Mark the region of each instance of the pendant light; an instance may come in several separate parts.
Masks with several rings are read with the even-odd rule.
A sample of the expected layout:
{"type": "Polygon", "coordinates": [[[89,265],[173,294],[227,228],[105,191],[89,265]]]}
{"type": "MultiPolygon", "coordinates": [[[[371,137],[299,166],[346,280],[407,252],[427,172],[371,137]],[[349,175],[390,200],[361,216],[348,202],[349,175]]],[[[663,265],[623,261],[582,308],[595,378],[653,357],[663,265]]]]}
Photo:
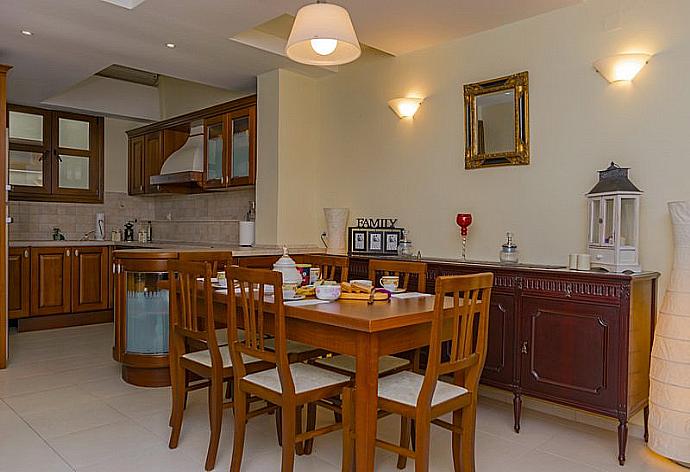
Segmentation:
{"type": "Polygon", "coordinates": [[[304,6],[297,13],[286,47],[286,53],[289,58],[297,62],[310,65],[329,66],[345,64],[356,60],[361,54],[361,49],[349,15],[346,9],[340,6],[317,1],[317,3],[304,6]]]}

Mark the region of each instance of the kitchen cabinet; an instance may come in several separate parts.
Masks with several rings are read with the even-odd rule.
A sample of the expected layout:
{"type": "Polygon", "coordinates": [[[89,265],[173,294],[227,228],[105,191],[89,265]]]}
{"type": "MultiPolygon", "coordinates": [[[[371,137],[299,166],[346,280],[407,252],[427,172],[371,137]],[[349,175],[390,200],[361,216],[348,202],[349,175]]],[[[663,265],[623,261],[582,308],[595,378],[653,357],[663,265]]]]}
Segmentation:
{"type": "Polygon", "coordinates": [[[128,175],[128,191],[129,195],[137,195],[145,193],[144,180],[144,172],[146,136],[138,136],[129,140],[128,175]]]}
{"type": "Polygon", "coordinates": [[[103,310],[107,309],[109,304],[109,285],[110,273],[109,250],[108,246],[85,246],[83,247],[74,247],[72,254],[72,275],[71,284],[72,288],[71,309],[72,313],[103,310]]]}
{"type": "Polygon", "coordinates": [[[256,106],[250,106],[206,119],[204,123],[205,150],[204,169],[204,189],[213,189],[236,186],[251,185],[255,183],[256,154],[255,150],[256,136],[256,106]]]}
{"type": "Polygon", "coordinates": [[[31,282],[30,273],[30,249],[27,247],[14,247],[9,249],[8,264],[8,313],[10,319],[22,318],[30,315],[30,286],[31,282]]]}
{"type": "Polygon", "coordinates": [[[129,150],[128,183],[128,190],[130,195],[149,194],[158,192],[158,187],[150,184],[150,176],[159,174],[162,163],[163,151],[163,140],[162,131],[158,131],[130,139],[129,150]]]}
{"type": "MultiPolygon", "coordinates": [[[[433,293],[436,277],[446,275],[463,275],[482,272],[494,272],[488,335],[487,355],[481,381],[486,384],[512,392],[514,409],[514,430],[520,432],[522,396],[526,395],[609,417],[618,421],[619,463],[625,463],[628,419],[641,410],[648,411],[650,357],[656,311],[658,273],[650,272],[632,274],[570,271],[564,268],[537,266],[470,263],[429,258],[423,261],[427,263],[427,292],[433,293]]],[[[368,273],[368,257],[351,257],[349,273],[351,279],[366,278],[368,273]]]]}
{"type": "Polygon", "coordinates": [[[71,258],[72,249],[68,247],[36,247],[31,249],[31,316],[37,316],[69,313],[71,308],[71,258]]]}
{"type": "Polygon", "coordinates": [[[9,198],[15,200],[90,203],[103,203],[103,118],[93,116],[14,105],[10,105],[8,114],[9,122],[9,148],[8,163],[10,191],[9,198]]]}

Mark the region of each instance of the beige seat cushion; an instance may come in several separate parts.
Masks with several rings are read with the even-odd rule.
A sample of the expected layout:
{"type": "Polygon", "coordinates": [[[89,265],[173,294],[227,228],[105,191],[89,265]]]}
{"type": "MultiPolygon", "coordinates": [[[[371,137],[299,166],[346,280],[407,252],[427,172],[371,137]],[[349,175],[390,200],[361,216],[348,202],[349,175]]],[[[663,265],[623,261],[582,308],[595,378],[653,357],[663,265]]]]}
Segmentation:
{"type": "MultiPolygon", "coordinates": [[[[311,365],[302,363],[296,363],[290,365],[291,372],[296,393],[298,394],[340,384],[345,384],[351,381],[349,377],[311,365]]],[[[263,387],[278,393],[282,393],[282,389],[277,369],[275,368],[244,376],[244,380],[263,387]]]]}
{"type": "MultiPolygon", "coordinates": [[[[228,339],[228,332],[226,328],[216,329],[216,338],[219,346],[226,346],[229,344],[228,339]]],[[[244,338],[244,330],[238,329],[238,340],[243,342],[244,338]]]]}
{"type": "MultiPolygon", "coordinates": [[[[208,367],[212,367],[210,351],[208,349],[184,354],[182,357],[186,359],[208,367]]],[[[223,368],[229,368],[233,365],[229,350],[226,345],[220,348],[221,355],[223,362],[223,368]]],[[[242,354],[245,365],[248,364],[261,361],[259,359],[243,354],[242,354]]]]}
{"type": "MultiPolygon", "coordinates": [[[[353,374],[356,374],[356,360],[353,356],[343,355],[335,355],[335,356],[317,359],[314,362],[315,364],[336,369],[353,374]]],[[[390,373],[407,367],[411,364],[408,360],[392,356],[384,356],[379,358],[378,371],[379,375],[390,373]]]]}
{"type": "MultiPolygon", "coordinates": [[[[288,354],[301,354],[306,353],[312,351],[318,350],[318,348],[299,342],[288,340],[286,340],[286,345],[288,354]]],[[[271,338],[266,340],[264,344],[266,349],[275,350],[275,338],[271,338]]]]}
{"type": "MultiPolygon", "coordinates": [[[[390,400],[403,404],[412,406],[416,406],[418,397],[422,387],[424,376],[409,371],[408,370],[379,379],[378,387],[378,396],[383,399],[390,400]]],[[[432,400],[432,406],[438,405],[454,398],[468,394],[468,390],[462,387],[458,386],[438,380],[432,400]]]]}

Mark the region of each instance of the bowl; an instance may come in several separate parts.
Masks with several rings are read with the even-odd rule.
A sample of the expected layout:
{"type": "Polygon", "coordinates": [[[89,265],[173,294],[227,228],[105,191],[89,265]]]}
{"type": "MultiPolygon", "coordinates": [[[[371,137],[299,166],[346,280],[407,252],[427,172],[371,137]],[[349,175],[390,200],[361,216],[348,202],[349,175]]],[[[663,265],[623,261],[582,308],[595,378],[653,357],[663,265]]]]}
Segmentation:
{"type": "Polygon", "coordinates": [[[315,288],[315,292],[316,298],[321,300],[334,301],[340,297],[341,293],[341,285],[317,285],[315,288]]]}

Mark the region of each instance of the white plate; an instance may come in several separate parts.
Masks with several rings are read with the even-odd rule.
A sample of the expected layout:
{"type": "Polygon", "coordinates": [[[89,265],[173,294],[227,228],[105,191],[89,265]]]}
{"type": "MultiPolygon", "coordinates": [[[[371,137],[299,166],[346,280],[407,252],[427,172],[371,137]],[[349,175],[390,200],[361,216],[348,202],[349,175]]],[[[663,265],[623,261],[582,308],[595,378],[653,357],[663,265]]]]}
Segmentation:
{"type": "Polygon", "coordinates": [[[391,292],[391,294],[398,294],[406,292],[406,289],[402,288],[399,288],[391,292]]]}
{"type": "Polygon", "coordinates": [[[296,294],[295,296],[290,298],[284,297],[283,301],[293,301],[302,300],[306,298],[306,296],[304,295],[296,294]]]}

